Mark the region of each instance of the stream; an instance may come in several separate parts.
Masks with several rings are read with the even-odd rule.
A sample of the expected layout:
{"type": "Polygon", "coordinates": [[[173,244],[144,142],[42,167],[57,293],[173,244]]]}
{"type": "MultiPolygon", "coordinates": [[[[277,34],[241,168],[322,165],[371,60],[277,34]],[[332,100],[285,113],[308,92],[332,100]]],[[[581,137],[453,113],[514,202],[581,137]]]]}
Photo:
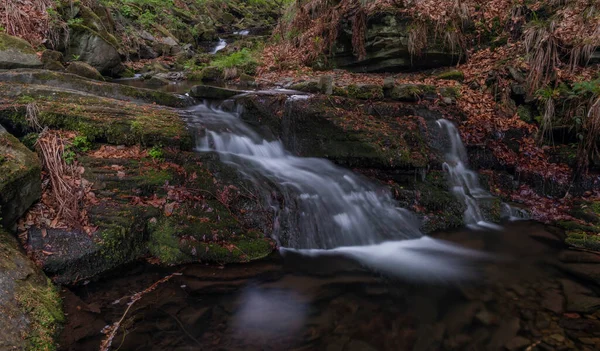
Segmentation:
{"type": "MultiPolygon", "coordinates": [[[[184,117],[197,136],[197,152],[216,152],[222,161],[233,166],[255,184],[266,208],[276,214],[271,235],[281,248],[263,261],[222,267],[198,264],[167,268],[138,263],[109,274],[95,282],[63,291],[68,322],[60,342],[63,350],[97,350],[104,335],[99,331],[121,318],[131,295],[147,288],[160,279],[175,272],[180,274],[148,293],[130,309],[113,343],[115,350],[419,350],[480,350],[521,349],[542,344],[542,336],[550,332],[557,343],[564,343],[564,331],[553,314],[562,310],[565,297],[558,292],[564,282],[573,278],[562,272],[558,254],[564,247],[559,233],[538,223],[523,221],[507,221],[501,226],[485,222],[478,207],[477,199],[489,196],[478,186],[476,173],[468,169],[463,146],[453,125],[444,120],[438,123],[449,132],[451,142],[445,166],[449,176],[449,189],[466,203],[465,222],[471,226],[462,230],[426,236],[420,232],[417,218],[410,212],[397,206],[388,190],[355,173],[322,159],[297,157],[284,149],[280,141],[265,139],[240,120],[239,114],[202,104],[183,112],[184,117]]],[[[552,346],[553,340],[543,342],[552,346]]]]}

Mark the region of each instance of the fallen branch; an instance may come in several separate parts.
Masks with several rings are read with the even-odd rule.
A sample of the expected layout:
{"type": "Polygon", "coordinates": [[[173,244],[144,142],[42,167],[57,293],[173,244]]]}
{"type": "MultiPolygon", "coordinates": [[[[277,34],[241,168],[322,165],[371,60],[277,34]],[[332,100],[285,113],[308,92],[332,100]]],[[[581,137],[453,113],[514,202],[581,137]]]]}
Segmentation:
{"type": "Polygon", "coordinates": [[[117,333],[127,314],[131,308],[137,301],[141,300],[144,295],[153,291],[160,285],[167,282],[175,276],[179,276],[183,273],[176,272],[159,280],[146,289],[131,296],[127,308],[120,319],[116,322],[111,325],[108,325],[103,328],[101,332],[107,336],[102,340],[99,351],[109,351],[112,345],[113,340],[117,333]]]}

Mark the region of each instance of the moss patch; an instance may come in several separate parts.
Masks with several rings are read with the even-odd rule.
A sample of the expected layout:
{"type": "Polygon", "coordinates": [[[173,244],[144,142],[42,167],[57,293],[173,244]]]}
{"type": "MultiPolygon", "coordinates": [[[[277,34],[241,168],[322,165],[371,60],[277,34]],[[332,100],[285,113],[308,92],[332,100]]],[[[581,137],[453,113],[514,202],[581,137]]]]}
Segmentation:
{"type": "Polygon", "coordinates": [[[37,351],[44,351],[57,350],[54,339],[61,325],[64,323],[65,319],[62,309],[62,301],[57,290],[48,279],[45,286],[35,286],[30,283],[26,283],[19,287],[15,296],[22,308],[24,312],[30,316],[32,333],[26,336],[28,346],[26,350],[37,351]]]}

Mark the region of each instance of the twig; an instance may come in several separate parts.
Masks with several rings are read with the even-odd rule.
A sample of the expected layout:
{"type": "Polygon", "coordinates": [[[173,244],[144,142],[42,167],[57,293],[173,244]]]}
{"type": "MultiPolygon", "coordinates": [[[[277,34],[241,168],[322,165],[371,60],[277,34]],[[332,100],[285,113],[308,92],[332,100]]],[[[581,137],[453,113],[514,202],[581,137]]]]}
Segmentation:
{"type": "Polygon", "coordinates": [[[127,308],[123,314],[119,321],[116,322],[109,326],[104,327],[101,332],[107,336],[102,340],[99,351],[109,351],[111,347],[114,338],[121,325],[130,309],[137,301],[141,300],[144,295],[151,292],[155,290],[159,285],[168,281],[175,276],[179,276],[183,273],[177,272],[163,278],[156,282],[146,289],[131,296],[127,308]]]}

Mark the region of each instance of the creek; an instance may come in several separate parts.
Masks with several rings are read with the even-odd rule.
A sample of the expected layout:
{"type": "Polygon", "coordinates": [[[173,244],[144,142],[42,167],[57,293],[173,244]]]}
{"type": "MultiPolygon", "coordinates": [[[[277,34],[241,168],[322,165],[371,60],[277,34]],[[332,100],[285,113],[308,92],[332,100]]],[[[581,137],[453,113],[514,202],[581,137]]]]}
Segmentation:
{"type": "MultiPolygon", "coordinates": [[[[182,273],[147,294],[132,308],[113,343],[114,349],[136,350],[375,350],[500,349],[510,343],[534,343],[533,336],[544,326],[536,319],[552,320],[547,308],[562,308],[562,301],[545,297],[546,292],[560,287],[560,279],[569,279],[559,270],[558,251],[563,248],[562,241],[551,228],[528,221],[506,222],[502,227],[486,223],[478,208],[477,199],[487,196],[476,183],[477,174],[467,169],[456,129],[448,122],[439,122],[450,134],[451,146],[445,164],[452,191],[467,203],[466,223],[477,225],[457,232],[444,232],[425,237],[419,230],[418,220],[411,212],[398,207],[388,190],[359,175],[323,159],[297,157],[285,150],[279,140],[262,137],[239,119],[239,111],[201,104],[182,113],[197,138],[197,151],[217,153],[222,161],[234,167],[255,184],[265,208],[273,212],[275,219],[271,234],[281,249],[263,261],[222,267],[193,264],[178,267],[162,268],[138,263],[107,275],[99,280],[64,292],[69,321],[60,343],[65,350],[96,350],[103,337],[99,330],[121,318],[131,294],[143,290],[161,278],[174,272],[182,273]]],[[[288,99],[304,99],[300,95],[288,99]]]]}

